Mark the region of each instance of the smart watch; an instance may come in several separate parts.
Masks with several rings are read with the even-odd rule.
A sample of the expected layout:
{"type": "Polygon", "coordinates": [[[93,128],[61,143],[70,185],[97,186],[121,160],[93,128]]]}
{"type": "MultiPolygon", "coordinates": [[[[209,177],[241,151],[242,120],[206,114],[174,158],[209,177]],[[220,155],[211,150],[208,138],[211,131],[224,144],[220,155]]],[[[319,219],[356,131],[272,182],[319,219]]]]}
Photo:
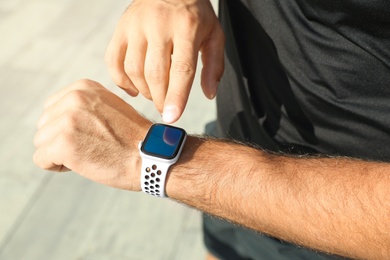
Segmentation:
{"type": "Polygon", "coordinates": [[[184,129],[163,124],[153,124],[150,128],[144,140],[139,143],[139,149],[142,160],[141,179],[141,185],[142,191],[151,195],[159,197],[166,197],[165,190],[165,183],[169,167],[173,164],[176,163],[179,158],[185,143],[187,135],[184,129]]]}

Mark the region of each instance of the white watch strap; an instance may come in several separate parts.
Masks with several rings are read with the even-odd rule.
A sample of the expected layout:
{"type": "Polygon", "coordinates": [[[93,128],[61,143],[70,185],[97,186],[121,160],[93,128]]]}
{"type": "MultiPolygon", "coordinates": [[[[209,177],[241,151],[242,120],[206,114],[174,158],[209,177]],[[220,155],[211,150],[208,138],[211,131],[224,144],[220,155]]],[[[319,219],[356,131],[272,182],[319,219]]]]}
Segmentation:
{"type": "Polygon", "coordinates": [[[146,158],[142,158],[141,181],[141,185],[142,191],[148,194],[159,197],[166,197],[165,192],[165,185],[167,174],[170,164],[159,162],[146,158]]]}

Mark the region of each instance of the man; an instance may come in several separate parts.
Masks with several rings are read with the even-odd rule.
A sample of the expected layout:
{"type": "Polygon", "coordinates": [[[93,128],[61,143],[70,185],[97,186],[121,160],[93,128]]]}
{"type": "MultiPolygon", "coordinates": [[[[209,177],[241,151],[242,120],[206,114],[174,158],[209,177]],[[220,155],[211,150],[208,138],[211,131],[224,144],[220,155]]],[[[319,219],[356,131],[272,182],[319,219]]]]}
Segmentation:
{"type": "MultiPolygon", "coordinates": [[[[389,5],[388,1],[253,1],[225,0],[220,2],[220,18],[226,34],[225,70],[222,80],[224,35],[208,0],[168,1],[136,0],[129,7],[120,21],[107,52],[107,61],[115,82],[131,95],[142,94],[153,101],[167,123],[175,122],[184,110],[195,71],[198,51],[202,52],[202,87],[206,96],[214,98],[219,80],[217,136],[233,138],[239,142],[189,136],[177,163],[170,167],[164,192],[171,198],[228,221],[205,217],[205,242],[214,259],[333,259],[337,255],[354,258],[385,259],[390,256],[390,205],[389,201],[390,169],[390,156],[389,137],[390,127],[389,110],[390,54],[389,5]],[[252,229],[269,236],[260,235],[252,229]]],[[[33,158],[41,168],[60,171],[72,170],[92,180],[115,187],[134,191],[145,190],[139,174],[144,169],[137,145],[143,140],[151,123],[123,101],[95,82],[84,80],[73,84],[48,100],[35,140],[37,150],[33,158]]]]}

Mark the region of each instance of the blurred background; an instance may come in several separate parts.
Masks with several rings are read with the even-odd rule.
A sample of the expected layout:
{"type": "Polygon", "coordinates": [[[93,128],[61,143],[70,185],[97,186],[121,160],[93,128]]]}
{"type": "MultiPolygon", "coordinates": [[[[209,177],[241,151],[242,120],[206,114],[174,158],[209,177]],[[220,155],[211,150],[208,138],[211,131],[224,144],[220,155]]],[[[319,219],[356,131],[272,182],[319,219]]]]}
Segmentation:
{"type": "MultiPolygon", "coordinates": [[[[117,22],[130,0],[81,0],[0,0],[0,227],[0,260],[25,259],[29,260],[58,259],[129,259],[133,260],[152,259],[204,259],[205,251],[202,241],[200,212],[172,201],[156,198],[139,193],[118,190],[90,182],[74,173],[56,173],[46,172],[36,167],[31,160],[34,150],[33,141],[37,121],[42,111],[45,99],[56,91],[81,78],[88,78],[98,81],[123,98],[147,117],[158,122],[160,118],[152,103],[141,97],[131,98],[114,85],[104,63],[104,53],[117,22]]],[[[203,97],[197,75],[187,108],[180,121],[175,124],[184,128],[190,133],[202,134],[205,124],[216,118],[215,103],[203,97]]]]}

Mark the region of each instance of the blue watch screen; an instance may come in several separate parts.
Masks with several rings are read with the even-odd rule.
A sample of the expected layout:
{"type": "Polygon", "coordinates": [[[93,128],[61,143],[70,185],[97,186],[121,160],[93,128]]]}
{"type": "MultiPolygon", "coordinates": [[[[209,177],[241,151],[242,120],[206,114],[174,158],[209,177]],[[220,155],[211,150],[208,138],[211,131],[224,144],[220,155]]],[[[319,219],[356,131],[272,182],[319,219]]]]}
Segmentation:
{"type": "Polygon", "coordinates": [[[160,124],[154,124],[150,129],[142,145],[141,149],[143,153],[150,155],[155,156],[166,159],[171,159],[175,158],[180,148],[186,134],[184,130],[176,127],[160,124]]]}

